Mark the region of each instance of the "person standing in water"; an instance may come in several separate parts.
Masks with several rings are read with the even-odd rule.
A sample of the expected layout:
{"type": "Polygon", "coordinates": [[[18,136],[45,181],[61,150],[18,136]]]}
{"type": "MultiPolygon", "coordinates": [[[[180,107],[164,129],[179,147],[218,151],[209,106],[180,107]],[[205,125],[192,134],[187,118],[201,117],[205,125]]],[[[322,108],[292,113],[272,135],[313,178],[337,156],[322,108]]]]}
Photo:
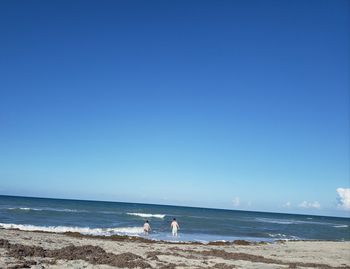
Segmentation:
{"type": "Polygon", "coordinates": [[[146,220],[143,227],[144,233],[146,235],[148,235],[151,229],[150,225],[148,220],[146,220]]]}
{"type": "Polygon", "coordinates": [[[172,234],[174,237],[177,236],[177,232],[179,228],[179,226],[176,220],[176,218],[173,218],[173,222],[172,220],[170,227],[171,225],[172,233],[172,234]]]}

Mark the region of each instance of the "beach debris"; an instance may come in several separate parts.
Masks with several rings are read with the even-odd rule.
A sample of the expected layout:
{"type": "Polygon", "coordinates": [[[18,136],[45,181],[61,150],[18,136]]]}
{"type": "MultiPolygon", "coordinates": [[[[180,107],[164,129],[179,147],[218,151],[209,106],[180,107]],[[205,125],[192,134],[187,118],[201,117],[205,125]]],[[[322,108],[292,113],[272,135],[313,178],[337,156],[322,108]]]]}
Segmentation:
{"type": "Polygon", "coordinates": [[[18,244],[11,244],[8,240],[0,239],[0,247],[5,248],[10,256],[20,259],[24,257],[35,257],[52,258],[58,260],[84,260],[92,264],[103,264],[125,268],[151,268],[150,264],[148,263],[140,256],[129,252],[118,254],[109,253],[100,247],[90,245],[76,246],[72,245],[58,249],[48,250],[41,247],[18,244]]]}

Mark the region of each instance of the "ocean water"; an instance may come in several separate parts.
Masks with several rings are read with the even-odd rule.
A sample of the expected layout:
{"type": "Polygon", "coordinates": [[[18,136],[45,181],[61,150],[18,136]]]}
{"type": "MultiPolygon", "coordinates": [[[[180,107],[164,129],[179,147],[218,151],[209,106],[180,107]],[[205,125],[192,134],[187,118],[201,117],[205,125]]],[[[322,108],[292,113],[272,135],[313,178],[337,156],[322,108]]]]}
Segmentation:
{"type": "Polygon", "coordinates": [[[182,241],[196,241],[205,242],[222,240],[229,241],[239,239],[254,241],[272,241],[281,239],[290,240],[302,239],[307,240],[327,240],[350,241],[350,218],[345,218],[269,213],[241,211],[212,209],[129,203],[88,201],[4,196],[0,196],[0,227],[5,229],[16,228],[22,230],[29,230],[55,232],[63,232],[70,231],[84,234],[110,236],[118,235],[144,236],[142,227],[144,220],[148,219],[153,231],[146,237],[155,240],[182,241]],[[175,216],[180,226],[178,237],[172,237],[170,229],[170,222],[175,216]]]}

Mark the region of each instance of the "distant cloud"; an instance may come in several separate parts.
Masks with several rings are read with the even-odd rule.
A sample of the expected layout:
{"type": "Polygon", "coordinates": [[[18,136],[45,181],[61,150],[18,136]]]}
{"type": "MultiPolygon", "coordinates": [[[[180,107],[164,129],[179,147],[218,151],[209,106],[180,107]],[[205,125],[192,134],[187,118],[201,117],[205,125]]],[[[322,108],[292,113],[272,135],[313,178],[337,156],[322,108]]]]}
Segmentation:
{"type": "Polygon", "coordinates": [[[350,210],[350,188],[338,188],[336,189],[337,193],[337,199],[338,207],[345,210],[350,210]]]}
{"type": "Polygon", "coordinates": [[[312,202],[311,202],[304,201],[300,203],[299,206],[299,207],[304,208],[314,208],[319,209],[321,207],[320,203],[316,201],[312,202]]]}
{"type": "Polygon", "coordinates": [[[287,202],[282,206],[285,207],[291,207],[291,202],[287,201],[289,202],[287,202]]]}
{"type": "Polygon", "coordinates": [[[239,207],[240,205],[240,198],[239,197],[235,197],[232,201],[234,207],[239,207]]]}

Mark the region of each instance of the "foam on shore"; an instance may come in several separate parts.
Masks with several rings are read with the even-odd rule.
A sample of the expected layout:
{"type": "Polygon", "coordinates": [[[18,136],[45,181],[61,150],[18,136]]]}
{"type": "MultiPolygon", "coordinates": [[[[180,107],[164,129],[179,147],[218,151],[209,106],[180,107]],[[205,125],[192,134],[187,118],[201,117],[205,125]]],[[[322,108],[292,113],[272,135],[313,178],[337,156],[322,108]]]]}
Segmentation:
{"type": "Polygon", "coordinates": [[[129,227],[107,228],[97,228],[81,227],[59,226],[42,226],[30,225],[14,224],[0,223],[0,228],[7,229],[18,229],[24,231],[39,231],[55,233],[59,233],[74,232],[89,235],[111,236],[112,235],[131,235],[135,236],[140,235],[144,232],[142,227],[129,227]]]}

